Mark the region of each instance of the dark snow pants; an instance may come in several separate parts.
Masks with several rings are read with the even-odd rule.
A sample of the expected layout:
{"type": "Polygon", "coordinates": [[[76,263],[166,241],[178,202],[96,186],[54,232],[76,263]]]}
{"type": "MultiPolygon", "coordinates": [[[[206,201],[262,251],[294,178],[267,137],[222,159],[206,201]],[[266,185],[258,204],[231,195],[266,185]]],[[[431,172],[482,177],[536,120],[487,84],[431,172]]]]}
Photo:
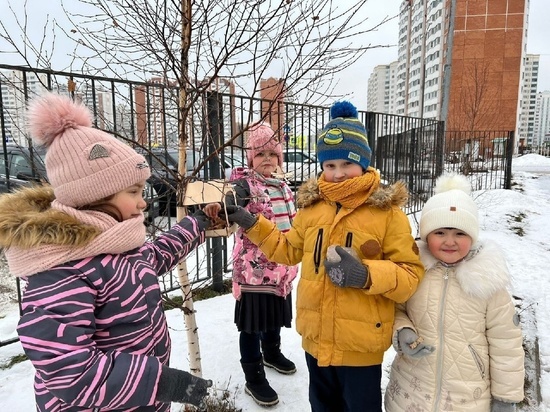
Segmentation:
{"type": "Polygon", "coordinates": [[[359,411],[382,412],[381,378],[382,374],[381,365],[377,365],[362,367],[340,366],[319,367],[316,359],[306,352],[306,361],[309,372],[309,400],[313,412],[355,412],[359,411]]]}

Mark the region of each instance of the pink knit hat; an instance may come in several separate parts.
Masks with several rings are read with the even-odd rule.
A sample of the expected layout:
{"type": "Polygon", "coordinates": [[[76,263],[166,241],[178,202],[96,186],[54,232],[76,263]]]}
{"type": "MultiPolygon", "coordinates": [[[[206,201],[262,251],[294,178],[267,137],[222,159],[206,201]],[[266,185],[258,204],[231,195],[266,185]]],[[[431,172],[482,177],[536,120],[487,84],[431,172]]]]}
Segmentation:
{"type": "Polygon", "coordinates": [[[80,207],[105,198],[150,177],[150,169],[144,157],[130,147],[109,134],[92,127],[92,114],[84,105],[73,102],[70,98],[50,93],[48,93],[31,101],[28,112],[29,130],[35,142],[47,148],[45,159],[46,172],[57,201],[69,207],[80,207]]]}
{"type": "Polygon", "coordinates": [[[263,122],[251,126],[248,131],[248,135],[246,143],[246,150],[248,166],[252,167],[254,157],[259,153],[263,151],[270,150],[274,151],[278,157],[278,162],[279,166],[282,166],[283,160],[283,150],[282,145],[272,128],[268,123],[263,122]]]}

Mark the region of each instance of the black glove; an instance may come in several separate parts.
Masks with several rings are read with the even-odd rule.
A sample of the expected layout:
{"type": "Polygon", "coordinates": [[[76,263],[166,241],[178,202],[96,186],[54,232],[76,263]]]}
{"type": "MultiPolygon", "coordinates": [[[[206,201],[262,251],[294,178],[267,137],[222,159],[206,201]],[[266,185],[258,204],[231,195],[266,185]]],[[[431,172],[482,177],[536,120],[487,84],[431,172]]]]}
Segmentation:
{"type": "Polygon", "coordinates": [[[336,285],[342,287],[364,288],[366,286],[368,279],[368,273],[366,268],[359,260],[355,258],[341,247],[337,246],[335,250],[340,257],[340,261],[332,261],[328,259],[324,261],[325,269],[332,282],[336,285]]]}
{"type": "Polygon", "coordinates": [[[436,349],[433,346],[424,344],[422,339],[410,328],[403,328],[398,332],[398,336],[399,348],[403,354],[409,356],[413,358],[421,358],[430,354],[436,349]]]}
{"type": "Polygon", "coordinates": [[[156,399],[157,401],[165,403],[175,402],[192,404],[202,409],[205,407],[204,400],[208,393],[207,388],[212,386],[212,381],[203,379],[195,376],[187,372],[167,367],[162,365],[162,370],[159,382],[156,399]]]}
{"type": "Polygon", "coordinates": [[[211,225],[211,221],[207,215],[203,211],[199,209],[190,215],[191,216],[195,218],[196,218],[200,231],[204,231],[205,230],[211,225]]]}
{"type": "Polygon", "coordinates": [[[219,217],[232,223],[237,223],[241,227],[246,230],[253,226],[257,222],[257,217],[253,215],[244,208],[240,206],[228,205],[226,207],[227,213],[227,217],[223,208],[222,208],[218,215],[219,217]]]}

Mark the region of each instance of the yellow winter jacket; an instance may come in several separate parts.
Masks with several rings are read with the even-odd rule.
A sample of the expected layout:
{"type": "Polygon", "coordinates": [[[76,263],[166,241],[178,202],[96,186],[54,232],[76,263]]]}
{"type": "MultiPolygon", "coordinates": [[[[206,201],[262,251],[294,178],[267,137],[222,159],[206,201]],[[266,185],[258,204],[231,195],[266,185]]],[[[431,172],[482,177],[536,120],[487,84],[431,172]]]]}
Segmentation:
{"type": "Polygon", "coordinates": [[[259,246],[269,259],[282,264],[293,265],[302,262],[301,274],[297,290],[296,328],[301,337],[304,350],[316,358],[320,366],[368,366],[382,363],[384,351],[390,347],[394,317],[394,304],[404,302],[415,292],[424,272],[413,237],[407,215],[399,208],[407,202],[407,189],[401,181],[389,187],[381,187],[370,196],[364,204],[354,209],[348,209],[320,198],[316,180],[307,181],[300,189],[297,198],[298,211],[291,230],[284,234],[277,230],[274,224],[260,215],[257,223],[246,232],[249,239],[259,246]],[[329,245],[352,246],[369,270],[371,284],[368,289],[344,288],[334,285],[325,273],[324,262],[329,245]]]}

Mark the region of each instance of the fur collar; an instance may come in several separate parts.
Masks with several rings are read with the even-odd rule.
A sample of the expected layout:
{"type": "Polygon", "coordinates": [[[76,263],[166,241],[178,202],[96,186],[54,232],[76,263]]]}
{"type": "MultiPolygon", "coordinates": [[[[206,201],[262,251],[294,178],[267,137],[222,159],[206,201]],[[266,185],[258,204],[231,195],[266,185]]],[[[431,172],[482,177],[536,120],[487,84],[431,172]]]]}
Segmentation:
{"type": "MultiPolygon", "coordinates": [[[[478,242],[461,262],[451,266],[455,271],[457,280],[464,292],[473,297],[481,299],[488,299],[499,290],[506,289],[510,283],[510,277],[506,262],[501,250],[494,242],[488,242],[482,243],[478,242]]],[[[426,271],[439,267],[445,266],[429,252],[426,241],[416,241],[419,247],[421,260],[425,267],[426,271]]]]}
{"type": "Polygon", "coordinates": [[[53,189],[48,185],[23,188],[10,194],[0,195],[0,247],[4,248],[17,247],[27,249],[46,244],[53,245],[69,245],[75,247],[85,246],[102,232],[99,228],[86,224],[59,210],[50,207],[54,197],[53,189]]]}
{"type": "MultiPolygon", "coordinates": [[[[382,209],[389,209],[393,206],[403,207],[407,203],[408,197],[408,191],[404,182],[399,181],[394,184],[389,186],[380,185],[380,187],[367,199],[366,204],[372,206],[382,209]]],[[[317,179],[313,178],[305,182],[298,190],[296,204],[298,208],[302,208],[310,206],[321,200],[317,179]]]]}
{"type": "Polygon", "coordinates": [[[29,276],[49,269],[66,262],[104,254],[120,254],[137,248],[143,245],[145,240],[145,226],[142,218],[133,218],[118,222],[107,214],[98,211],[78,210],[63,205],[54,200],[53,191],[49,186],[34,186],[0,197],[0,246],[6,249],[5,254],[11,273],[15,276],[29,276]]]}

